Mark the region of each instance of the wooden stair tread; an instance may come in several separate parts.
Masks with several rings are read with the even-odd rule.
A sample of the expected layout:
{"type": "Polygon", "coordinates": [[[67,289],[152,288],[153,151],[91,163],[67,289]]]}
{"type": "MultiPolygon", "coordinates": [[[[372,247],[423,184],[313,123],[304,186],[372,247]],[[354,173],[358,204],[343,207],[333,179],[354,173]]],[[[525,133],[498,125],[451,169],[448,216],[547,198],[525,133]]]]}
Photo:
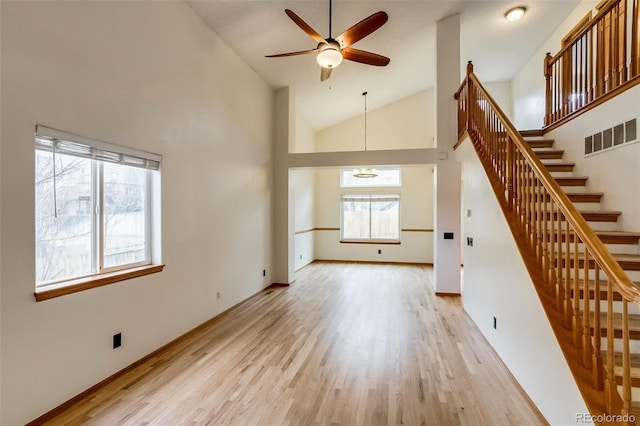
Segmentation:
{"type": "MultiPolygon", "coordinates": [[[[600,192],[565,192],[570,201],[574,203],[599,203],[604,193],[600,192]]],[[[551,196],[549,193],[545,193],[547,201],[551,200],[551,196]]],[[[535,199],[535,194],[531,194],[530,197],[535,199]]]]}
{"type": "Polygon", "coordinates": [[[583,186],[585,185],[588,178],[589,177],[583,176],[573,176],[569,177],[553,177],[560,186],[583,186]]]}
{"type": "MultiPolygon", "coordinates": [[[[631,367],[630,369],[631,387],[640,387],[640,368],[636,367],[631,367]]],[[[622,366],[614,366],[614,372],[617,384],[623,384],[623,370],[622,366]]]]}
{"type": "MultiPolygon", "coordinates": [[[[633,271],[640,271],[640,255],[632,254],[627,254],[613,253],[611,254],[624,270],[633,271]]],[[[577,255],[579,260],[578,264],[581,269],[584,265],[584,253],[580,251],[577,255]]],[[[574,261],[574,257],[575,256],[571,255],[569,260],[571,267],[573,267],[574,261]]],[[[590,266],[588,267],[593,268],[595,264],[593,259],[589,259],[590,266]]],[[[559,260],[561,260],[563,266],[566,260],[563,255],[563,258],[559,260]]]]}
{"type": "Polygon", "coordinates": [[[575,163],[571,162],[567,162],[565,163],[552,163],[544,164],[544,165],[548,170],[550,172],[572,172],[574,167],[575,167],[575,163]]]}
{"type": "MultiPolygon", "coordinates": [[[[640,314],[628,314],[629,328],[629,333],[632,340],[640,340],[640,314]]],[[[613,318],[613,325],[616,338],[621,338],[622,326],[622,314],[614,311],[613,318]]],[[[601,332],[602,337],[606,337],[607,312],[601,312],[600,317],[601,332]]],[[[593,330],[593,325],[594,313],[590,311],[591,327],[593,330]]]]}
{"type": "Polygon", "coordinates": [[[595,231],[596,235],[606,244],[638,244],[640,241],[640,233],[633,232],[619,231],[595,231]]]}
{"type": "MultiPolygon", "coordinates": [[[[600,279],[600,301],[606,301],[607,297],[608,281],[604,279],[600,279]]],[[[589,300],[595,300],[595,280],[587,280],[587,289],[589,296],[589,300]]],[[[583,278],[578,280],[579,286],[579,294],[581,299],[583,299],[584,289],[584,282],[583,278]]],[[[613,301],[622,301],[622,297],[620,293],[614,288],[612,291],[613,301]]],[[[640,290],[640,282],[633,282],[634,286],[640,290]]],[[[638,365],[640,368],[640,353],[638,356],[638,365]]],[[[574,290],[572,287],[571,291],[571,295],[573,298],[574,290]]]]}
{"type": "Polygon", "coordinates": [[[555,141],[552,139],[535,139],[531,140],[526,140],[527,144],[533,149],[548,148],[552,148],[555,141]]]}
{"type": "Polygon", "coordinates": [[[527,129],[525,130],[519,130],[520,135],[524,138],[529,137],[539,137],[544,136],[544,130],[540,129],[527,129]]]}
{"type": "Polygon", "coordinates": [[[621,211],[604,211],[584,210],[580,210],[580,212],[586,221],[597,221],[612,222],[616,222],[618,218],[622,213],[621,211]]]}
{"type": "Polygon", "coordinates": [[[566,192],[566,194],[570,200],[575,203],[580,202],[600,202],[601,198],[605,193],[600,192],[594,192],[574,193],[566,192]]]}
{"type": "MultiPolygon", "coordinates": [[[[604,231],[594,230],[594,232],[604,244],[610,244],[633,245],[640,243],[640,233],[620,231],[604,231]]],[[[569,241],[574,242],[576,232],[570,231],[569,236],[569,241]]],[[[561,241],[566,242],[566,234],[562,233],[561,241]]],[[[553,241],[558,241],[557,234],[554,233],[553,241]]],[[[547,235],[551,235],[549,231],[547,235]]]]}
{"type": "MultiPolygon", "coordinates": [[[[640,354],[636,353],[630,353],[630,363],[632,367],[636,367],[640,368],[640,354]]],[[[614,354],[614,365],[618,365],[621,366],[623,362],[622,359],[622,352],[616,351],[614,354]]],[[[607,356],[607,352],[604,348],[601,352],[601,356],[606,365],[607,356]]]]}
{"type": "MultiPolygon", "coordinates": [[[[586,221],[599,222],[617,222],[618,218],[623,213],[619,211],[593,210],[578,210],[586,221]]],[[[557,212],[546,212],[546,218],[557,218],[557,212]]]]}
{"type": "Polygon", "coordinates": [[[560,159],[562,158],[564,154],[564,150],[556,150],[550,149],[552,150],[548,150],[534,151],[534,153],[541,159],[560,159]]]}

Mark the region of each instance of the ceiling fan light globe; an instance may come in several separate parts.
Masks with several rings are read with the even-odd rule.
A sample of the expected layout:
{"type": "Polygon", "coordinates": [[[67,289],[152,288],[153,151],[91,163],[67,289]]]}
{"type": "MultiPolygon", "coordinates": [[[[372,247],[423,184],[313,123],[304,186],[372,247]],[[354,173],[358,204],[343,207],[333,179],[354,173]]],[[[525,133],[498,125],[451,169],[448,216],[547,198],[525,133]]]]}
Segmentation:
{"type": "Polygon", "coordinates": [[[321,67],[326,68],[334,68],[340,65],[343,59],[342,55],[340,51],[332,47],[329,47],[317,54],[317,62],[321,67]]]}

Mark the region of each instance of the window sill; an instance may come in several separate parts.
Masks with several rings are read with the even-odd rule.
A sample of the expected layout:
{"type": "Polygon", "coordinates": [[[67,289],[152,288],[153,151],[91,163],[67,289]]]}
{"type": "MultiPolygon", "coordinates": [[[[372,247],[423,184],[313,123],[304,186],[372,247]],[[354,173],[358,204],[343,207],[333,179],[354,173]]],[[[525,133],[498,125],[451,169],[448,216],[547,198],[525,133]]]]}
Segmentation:
{"type": "Polygon", "coordinates": [[[345,240],[341,240],[340,243],[343,244],[372,244],[393,245],[399,245],[402,243],[399,241],[357,241],[345,240]]]}
{"type": "Polygon", "coordinates": [[[133,278],[160,272],[164,269],[164,265],[146,265],[129,269],[101,274],[69,281],[44,287],[34,293],[36,301],[38,302],[82,291],[119,282],[133,278]]]}

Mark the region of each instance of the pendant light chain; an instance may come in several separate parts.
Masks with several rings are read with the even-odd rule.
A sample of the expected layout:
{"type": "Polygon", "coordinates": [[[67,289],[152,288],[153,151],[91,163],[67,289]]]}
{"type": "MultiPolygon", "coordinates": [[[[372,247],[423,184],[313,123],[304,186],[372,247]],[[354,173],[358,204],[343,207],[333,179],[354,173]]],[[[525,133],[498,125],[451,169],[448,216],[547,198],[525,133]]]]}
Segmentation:
{"type": "Polygon", "coordinates": [[[367,151],[367,95],[368,91],[366,91],[361,94],[364,96],[364,139],[365,151],[367,151]]]}
{"type": "MultiPolygon", "coordinates": [[[[354,169],[353,176],[357,178],[374,178],[378,176],[377,170],[374,168],[363,167],[365,168],[354,169]]],[[[361,94],[364,98],[364,151],[367,151],[367,93],[366,91],[361,94]]]]}

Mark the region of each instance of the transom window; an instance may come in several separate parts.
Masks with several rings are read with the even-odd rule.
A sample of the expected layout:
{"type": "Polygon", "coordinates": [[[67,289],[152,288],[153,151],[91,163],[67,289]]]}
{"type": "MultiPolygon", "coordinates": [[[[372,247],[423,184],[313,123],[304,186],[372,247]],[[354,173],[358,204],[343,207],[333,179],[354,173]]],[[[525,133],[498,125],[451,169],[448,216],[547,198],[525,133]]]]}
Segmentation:
{"type": "Polygon", "coordinates": [[[153,213],[153,186],[160,164],[160,156],[78,136],[38,126],[35,141],[35,161],[36,291],[45,290],[52,284],[62,285],[77,279],[151,264],[153,257],[158,257],[159,253],[152,253],[152,229],[157,228],[158,215],[153,213]]]}
{"type": "Polygon", "coordinates": [[[386,242],[399,241],[400,229],[399,222],[400,194],[351,194],[342,196],[341,200],[342,212],[342,241],[382,241],[386,242]]]}

